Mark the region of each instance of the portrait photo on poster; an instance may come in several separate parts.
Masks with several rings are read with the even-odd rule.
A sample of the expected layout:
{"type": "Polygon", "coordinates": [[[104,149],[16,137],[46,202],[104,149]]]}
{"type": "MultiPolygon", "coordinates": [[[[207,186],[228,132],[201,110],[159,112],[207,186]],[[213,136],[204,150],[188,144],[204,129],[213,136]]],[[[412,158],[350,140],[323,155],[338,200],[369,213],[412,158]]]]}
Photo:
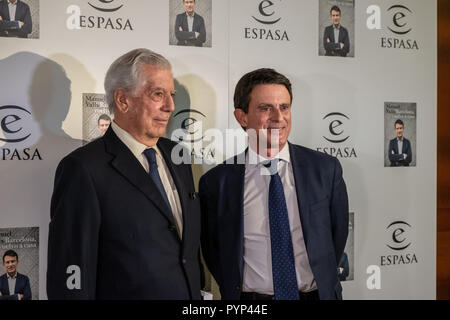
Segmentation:
{"type": "Polygon", "coordinates": [[[355,56],[354,26],[355,24],[355,0],[319,0],[319,17],[318,22],[319,26],[319,56],[351,57],[355,56]]]}
{"type": "Polygon", "coordinates": [[[169,45],[205,47],[212,47],[212,0],[169,0],[169,45]]]}
{"type": "Polygon", "coordinates": [[[385,133],[384,142],[385,147],[384,166],[387,167],[416,167],[416,145],[417,133],[416,126],[417,112],[416,103],[394,102],[385,102],[384,107],[384,129],[385,133]]]}
{"type": "Polygon", "coordinates": [[[39,0],[0,0],[0,37],[22,38],[39,39],[39,0]]]}
{"type": "Polygon", "coordinates": [[[348,235],[347,240],[344,251],[339,261],[337,270],[339,281],[349,281],[354,280],[354,212],[349,212],[349,218],[348,235]]]}
{"type": "Polygon", "coordinates": [[[111,123],[113,116],[110,112],[109,108],[107,104],[105,94],[91,93],[83,93],[83,127],[82,131],[83,137],[83,144],[87,143],[103,136],[111,123]]]}
{"type": "Polygon", "coordinates": [[[39,227],[13,227],[11,228],[0,228],[0,254],[2,258],[2,264],[3,270],[0,274],[0,301],[5,300],[39,300],[39,227]]]}

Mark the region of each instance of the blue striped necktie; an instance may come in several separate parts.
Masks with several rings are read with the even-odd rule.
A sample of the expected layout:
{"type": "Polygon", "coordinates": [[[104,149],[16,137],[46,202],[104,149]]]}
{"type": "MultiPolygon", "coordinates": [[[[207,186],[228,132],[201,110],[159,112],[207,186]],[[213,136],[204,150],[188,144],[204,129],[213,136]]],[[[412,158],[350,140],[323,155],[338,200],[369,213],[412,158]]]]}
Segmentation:
{"type": "Polygon", "coordinates": [[[296,274],[294,256],[287,207],[282,182],[277,170],[278,159],[274,159],[265,165],[270,170],[271,178],[269,188],[269,210],[270,232],[272,260],[272,272],[275,300],[299,300],[299,293],[296,274]]]}
{"type": "Polygon", "coordinates": [[[144,150],[143,155],[147,158],[149,166],[149,174],[160,192],[169,209],[171,210],[171,207],[165,190],[162,183],[158,170],[158,166],[156,160],[156,153],[155,149],[151,148],[147,148],[149,149],[144,150]]]}

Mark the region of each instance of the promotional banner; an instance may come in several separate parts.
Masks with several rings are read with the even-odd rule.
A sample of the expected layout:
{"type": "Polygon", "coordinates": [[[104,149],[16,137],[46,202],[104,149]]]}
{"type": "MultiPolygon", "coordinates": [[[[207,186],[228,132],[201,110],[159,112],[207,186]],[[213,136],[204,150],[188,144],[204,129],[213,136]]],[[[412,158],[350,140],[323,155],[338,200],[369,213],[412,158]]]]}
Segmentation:
{"type": "MultiPolygon", "coordinates": [[[[245,141],[245,134],[234,117],[233,94],[237,82],[245,73],[261,67],[273,68],[289,78],[293,85],[292,126],[289,141],[338,158],[342,166],[349,196],[349,235],[346,248],[337,271],[342,282],[344,299],[436,299],[436,192],[437,4],[435,0],[357,0],[226,0],[195,0],[195,12],[201,17],[190,32],[183,28],[184,0],[58,0],[17,0],[13,12],[8,0],[0,0],[0,7],[0,202],[0,226],[1,254],[15,247],[19,256],[18,272],[29,276],[33,299],[46,299],[47,248],[51,198],[56,167],[65,155],[101,136],[114,118],[107,106],[103,84],[107,69],[117,57],[135,48],[148,48],[165,56],[172,64],[176,92],[174,112],[166,136],[189,147],[194,160],[193,169],[196,186],[202,174],[227,158],[245,149],[245,145],[229,147],[227,132],[232,128],[235,141],[245,141]],[[332,26],[338,21],[341,25],[338,35],[332,26]]],[[[208,275],[207,283],[216,300],[220,298],[215,282],[208,275]]]]}

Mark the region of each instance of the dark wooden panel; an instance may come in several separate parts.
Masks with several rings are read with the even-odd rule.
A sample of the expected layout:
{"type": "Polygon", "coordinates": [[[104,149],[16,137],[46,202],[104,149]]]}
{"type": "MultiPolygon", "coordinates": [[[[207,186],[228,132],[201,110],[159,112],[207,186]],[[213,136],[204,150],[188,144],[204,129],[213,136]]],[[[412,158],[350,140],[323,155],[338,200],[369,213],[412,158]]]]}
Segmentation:
{"type": "Polygon", "coordinates": [[[438,0],[438,105],[437,169],[437,299],[450,299],[450,126],[449,122],[450,118],[450,1],[446,0],[438,0]]]}

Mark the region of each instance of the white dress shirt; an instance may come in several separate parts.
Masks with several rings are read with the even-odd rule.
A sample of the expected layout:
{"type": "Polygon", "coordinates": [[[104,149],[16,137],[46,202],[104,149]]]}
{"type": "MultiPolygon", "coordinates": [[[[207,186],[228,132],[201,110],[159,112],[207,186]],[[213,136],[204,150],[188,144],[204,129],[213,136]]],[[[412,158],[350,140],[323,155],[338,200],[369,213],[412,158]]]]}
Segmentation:
{"type": "Polygon", "coordinates": [[[8,6],[10,18],[10,21],[15,21],[15,17],[17,6],[17,0],[13,5],[9,0],[8,2],[8,6]]]}
{"type": "Polygon", "coordinates": [[[9,289],[9,293],[10,295],[14,295],[15,293],[15,289],[17,276],[17,272],[11,277],[7,272],[7,277],[9,289]]]}
{"type": "MultiPolygon", "coordinates": [[[[272,271],[271,249],[268,196],[271,176],[268,169],[261,162],[269,160],[259,156],[249,147],[246,157],[244,191],[244,255],[243,292],[255,292],[270,295],[274,295],[272,271]]],[[[294,176],[287,143],[276,157],[280,159],[278,163],[278,170],[283,186],[288,212],[295,261],[297,281],[299,290],[303,292],[309,292],[317,288],[309,263],[301,225],[294,176]]]]}
{"type": "Polygon", "coordinates": [[[339,39],[340,25],[337,27],[333,25],[334,35],[334,41],[335,43],[339,43],[339,39]]]}
{"type": "MultiPolygon", "coordinates": [[[[176,187],[166,163],[157,146],[156,145],[152,147],[156,152],[156,159],[158,168],[158,172],[172,210],[180,238],[182,238],[183,225],[182,210],[180,199],[176,187]]],[[[143,154],[144,150],[148,149],[149,147],[139,142],[126,131],[121,128],[113,121],[111,124],[112,129],[121,141],[127,146],[143,167],[148,174],[149,170],[149,166],[147,158],[143,154]]]]}
{"type": "Polygon", "coordinates": [[[403,148],[403,139],[397,138],[398,150],[398,154],[402,154],[403,148]]]}
{"type": "Polygon", "coordinates": [[[190,32],[194,31],[193,30],[194,14],[190,15],[186,13],[187,17],[188,27],[188,31],[190,32]]]}

